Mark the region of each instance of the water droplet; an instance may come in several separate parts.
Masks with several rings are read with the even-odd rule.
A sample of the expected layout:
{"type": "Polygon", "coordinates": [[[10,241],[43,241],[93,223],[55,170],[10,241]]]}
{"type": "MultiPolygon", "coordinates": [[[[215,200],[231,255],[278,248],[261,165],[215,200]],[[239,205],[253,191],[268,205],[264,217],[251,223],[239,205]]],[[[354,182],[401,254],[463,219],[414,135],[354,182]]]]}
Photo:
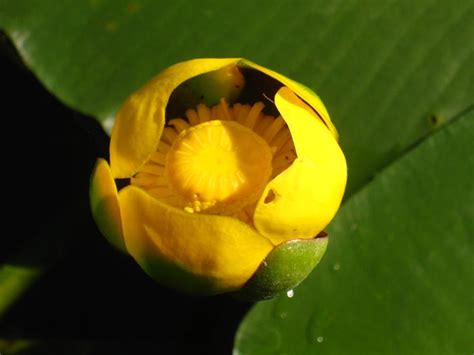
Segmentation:
{"type": "Polygon", "coordinates": [[[309,343],[322,343],[324,340],[323,334],[327,334],[327,329],[330,328],[337,316],[336,314],[324,311],[324,307],[319,306],[312,309],[305,310],[310,315],[307,323],[306,332],[306,338],[309,343]]]}
{"type": "Polygon", "coordinates": [[[287,296],[288,298],[292,298],[294,295],[294,290],[291,289],[287,291],[287,296]]]}
{"type": "Polygon", "coordinates": [[[333,270],[336,271],[340,270],[341,266],[339,263],[335,263],[333,266],[333,270]]]}
{"type": "Polygon", "coordinates": [[[272,310],[272,315],[275,321],[280,323],[282,319],[287,318],[290,316],[290,311],[289,313],[288,307],[291,301],[293,300],[286,298],[288,297],[278,297],[274,300],[272,310]]]}

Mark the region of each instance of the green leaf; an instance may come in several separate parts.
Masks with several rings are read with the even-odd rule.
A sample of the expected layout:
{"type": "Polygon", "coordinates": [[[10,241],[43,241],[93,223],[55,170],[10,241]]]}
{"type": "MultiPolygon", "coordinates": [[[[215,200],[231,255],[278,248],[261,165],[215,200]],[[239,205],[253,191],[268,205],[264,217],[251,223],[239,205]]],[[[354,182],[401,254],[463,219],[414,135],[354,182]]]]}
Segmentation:
{"type": "Polygon", "coordinates": [[[360,0],[270,1],[226,1],[202,0],[198,2],[143,0],[83,0],[48,1],[36,0],[11,1],[1,0],[0,25],[9,34],[24,60],[46,87],[66,103],[82,112],[95,116],[110,130],[114,114],[124,98],[161,70],[176,62],[196,57],[228,57],[241,56],[278,71],[314,89],[326,104],[341,134],[341,142],[348,159],[350,175],[349,192],[360,186],[378,170],[400,155],[406,148],[473,103],[474,81],[473,51],[474,43],[473,1],[457,1],[455,7],[449,0],[390,1],[360,0]]]}
{"type": "Polygon", "coordinates": [[[474,279],[474,181],[474,111],[472,111],[449,125],[382,172],[375,180],[346,203],[329,230],[329,242],[328,251],[318,267],[296,291],[293,298],[282,297],[257,304],[246,317],[237,334],[235,353],[240,355],[297,354],[472,354],[474,303],[473,291],[474,279]]]}

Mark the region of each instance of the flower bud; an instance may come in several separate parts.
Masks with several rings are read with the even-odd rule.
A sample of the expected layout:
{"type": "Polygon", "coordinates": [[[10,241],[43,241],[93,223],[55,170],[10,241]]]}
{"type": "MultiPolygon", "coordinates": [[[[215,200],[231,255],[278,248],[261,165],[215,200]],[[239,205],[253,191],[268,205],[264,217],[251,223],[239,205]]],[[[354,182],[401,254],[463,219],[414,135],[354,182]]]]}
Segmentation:
{"type": "Polygon", "coordinates": [[[337,133],[321,100],[309,89],[279,74],[246,60],[245,59],[197,59],[177,64],[165,70],[128,98],[117,114],[110,143],[110,164],[99,158],[91,180],[91,208],[98,227],[113,245],[132,256],[153,279],[167,286],[195,294],[212,294],[228,292],[239,298],[251,300],[267,299],[297,286],[317,264],[325,252],[328,239],[323,231],[338,209],[345,189],[347,168],[344,156],[337,142],[337,133]],[[129,182],[118,191],[116,179],[129,182]]]}

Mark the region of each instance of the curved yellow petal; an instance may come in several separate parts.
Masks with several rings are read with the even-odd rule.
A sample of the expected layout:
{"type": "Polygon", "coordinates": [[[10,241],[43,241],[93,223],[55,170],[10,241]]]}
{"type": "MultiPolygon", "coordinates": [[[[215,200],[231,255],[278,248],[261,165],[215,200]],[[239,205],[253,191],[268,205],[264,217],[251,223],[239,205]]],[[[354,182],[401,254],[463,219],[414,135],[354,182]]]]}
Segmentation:
{"type": "Polygon", "coordinates": [[[165,111],[168,100],[174,89],[183,82],[198,75],[219,69],[230,64],[235,63],[240,59],[232,58],[226,59],[196,59],[176,64],[164,70],[127,99],[119,111],[112,132],[110,147],[110,158],[112,175],[116,178],[127,178],[133,175],[149,158],[156,149],[165,123],[165,111]]]}
{"type": "Polygon", "coordinates": [[[214,215],[193,214],[165,205],[137,187],[129,186],[122,190],[119,195],[126,247],[129,252],[147,273],[158,281],[172,287],[196,293],[216,293],[237,290],[250,278],[273,247],[271,243],[246,224],[234,218],[214,215]]]}
{"type": "Polygon", "coordinates": [[[276,244],[294,238],[312,238],[322,230],[334,216],[339,207],[344,192],[347,176],[347,170],[345,158],[335,138],[324,124],[309,106],[287,87],[282,87],[275,96],[275,104],[288,126],[293,139],[298,157],[291,166],[268,184],[255,210],[254,221],[257,230],[276,244]]]}
{"type": "Polygon", "coordinates": [[[101,233],[106,237],[108,241],[120,250],[125,251],[125,247],[123,237],[120,210],[118,200],[117,189],[108,164],[104,159],[98,159],[92,174],[90,184],[90,202],[92,214],[101,233]]]}
{"type": "Polygon", "coordinates": [[[239,62],[239,65],[247,66],[262,72],[267,75],[277,80],[292,90],[302,99],[311,106],[312,109],[315,110],[337,140],[338,138],[338,133],[330,118],[329,114],[325,106],[321,100],[312,90],[307,87],[280,74],[250,61],[246,59],[244,59],[239,62]]]}

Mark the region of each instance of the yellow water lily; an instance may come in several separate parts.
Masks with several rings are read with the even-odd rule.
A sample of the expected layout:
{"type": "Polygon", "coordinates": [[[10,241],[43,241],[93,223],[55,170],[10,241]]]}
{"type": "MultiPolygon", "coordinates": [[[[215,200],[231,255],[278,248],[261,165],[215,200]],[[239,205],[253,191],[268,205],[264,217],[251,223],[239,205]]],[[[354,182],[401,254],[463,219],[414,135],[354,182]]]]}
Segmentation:
{"type": "MultiPolygon", "coordinates": [[[[337,133],[321,100],[309,89],[277,73],[244,59],[195,59],[173,65],[159,74],[127,99],[116,116],[110,142],[110,164],[99,158],[92,176],[90,193],[92,212],[100,230],[113,245],[132,256],[151,277],[168,286],[195,293],[208,294],[238,291],[247,284],[271,253],[283,245],[291,246],[292,241],[313,240],[331,221],[339,207],[346,185],[346,161],[337,141],[337,133]],[[117,181],[126,186],[117,191],[117,181]]],[[[317,261],[325,251],[325,245],[318,250],[317,261]]]]}

